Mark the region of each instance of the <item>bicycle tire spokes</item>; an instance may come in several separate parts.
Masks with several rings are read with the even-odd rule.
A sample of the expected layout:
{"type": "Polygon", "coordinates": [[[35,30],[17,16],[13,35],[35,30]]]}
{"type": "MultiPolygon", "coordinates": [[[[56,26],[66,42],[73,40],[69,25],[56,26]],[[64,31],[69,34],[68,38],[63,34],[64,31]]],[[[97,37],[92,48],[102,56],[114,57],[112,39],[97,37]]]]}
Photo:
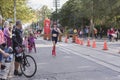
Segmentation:
{"type": "Polygon", "coordinates": [[[37,68],[36,62],[35,61],[33,57],[29,55],[26,55],[23,60],[24,60],[22,65],[21,66],[21,70],[26,77],[31,77],[35,75],[37,68]]]}
{"type": "Polygon", "coordinates": [[[25,60],[25,65],[26,67],[30,67],[30,64],[26,58],[25,60]]]}

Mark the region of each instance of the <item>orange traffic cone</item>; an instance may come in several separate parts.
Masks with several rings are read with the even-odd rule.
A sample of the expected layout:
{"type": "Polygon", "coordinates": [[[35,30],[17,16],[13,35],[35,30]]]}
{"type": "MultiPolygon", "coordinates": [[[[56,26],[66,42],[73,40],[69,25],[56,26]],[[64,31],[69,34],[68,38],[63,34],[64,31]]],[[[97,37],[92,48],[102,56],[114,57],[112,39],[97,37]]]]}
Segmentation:
{"type": "Polygon", "coordinates": [[[68,43],[68,40],[66,36],[65,41],[65,43],[68,43]]]}
{"type": "Polygon", "coordinates": [[[81,41],[81,45],[85,44],[84,43],[82,38],[81,41]]]}
{"type": "Polygon", "coordinates": [[[79,44],[79,40],[80,41],[78,37],[77,39],[77,44],[79,44]]]}
{"type": "Polygon", "coordinates": [[[96,48],[96,43],[95,38],[93,41],[92,48],[96,48]]]}
{"type": "Polygon", "coordinates": [[[78,39],[76,35],[75,40],[76,45],[78,43],[78,39]]]}
{"type": "Polygon", "coordinates": [[[90,40],[88,38],[87,45],[88,47],[92,46],[90,44],[90,40]]]}
{"type": "Polygon", "coordinates": [[[81,44],[81,40],[79,38],[78,40],[78,44],[81,44]]]}
{"type": "Polygon", "coordinates": [[[107,43],[105,39],[104,44],[103,50],[108,50],[107,43]]]}

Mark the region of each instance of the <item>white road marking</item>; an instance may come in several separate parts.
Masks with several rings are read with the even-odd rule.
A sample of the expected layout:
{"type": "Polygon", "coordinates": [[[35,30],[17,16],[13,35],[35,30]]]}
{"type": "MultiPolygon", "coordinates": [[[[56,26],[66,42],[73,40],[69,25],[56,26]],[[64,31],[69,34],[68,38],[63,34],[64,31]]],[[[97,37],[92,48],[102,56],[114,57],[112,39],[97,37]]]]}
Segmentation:
{"type": "Polygon", "coordinates": [[[52,47],[52,45],[48,45],[42,44],[36,44],[36,47],[52,47]]]}
{"type": "Polygon", "coordinates": [[[67,52],[71,52],[71,54],[74,54],[87,59],[96,63],[104,66],[115,71],[120,72],[120,67],[117,67],[113,65],[106,63],[96,59],[90,57],[82,54],[80,54],[69,49],[66,49],[62,48],[67,52]]]}
{"type": "Polygon", "coordinates": [[[60,52],[61,51],[65,54],[70,54],[70,53],[65,51],[63,48],[59,48],[60,52]]]}

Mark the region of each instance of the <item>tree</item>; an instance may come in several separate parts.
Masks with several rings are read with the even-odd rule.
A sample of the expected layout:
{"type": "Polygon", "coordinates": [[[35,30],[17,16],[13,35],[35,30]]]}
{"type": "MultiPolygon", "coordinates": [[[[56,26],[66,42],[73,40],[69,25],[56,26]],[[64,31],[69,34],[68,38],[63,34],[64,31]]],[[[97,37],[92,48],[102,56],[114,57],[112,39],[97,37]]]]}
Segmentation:
{"type": "Polygon", "coordinates": [[[45,18],[50,18],[51,14],[51,10],[45,5],[44,6],[36,11],[37,20],[41,22],[39,23],[42,24],[41,26],[43,26],[43,22],[44,22],[45,18]]]}
{"type": "MultiPolygon", "coordinates": [[[[27,6],[27,0],[16,0],[16,13],[17,17],[16,15],[17,19],[23,20],[21,21],[26,22],[34,17],[31,17],[34,15],[34,11],[30,8],[27,6]]],[[[0,3],[0,13],[5,19],[9,19],[10,18],[14,19],[14,0],[1,0],[0,3]]]]}
{"type": "Polygon", "coordinates": [[[104,25],[109,27],[110,26],[118,27],[120,24],[120,11],[119,13],[120,7],[120,0],[70,0],[68,1],[64,4],[60,10],[60,12],[58,13],[60,16],[60,21],[63,26],[67,26],[71,27],[76,26],[80,26],[82,28],[85,26],[83,25],[88,25],[89,23],[90,27],[90,32],[93,33],[93,30],[94,26],[99,25],[104,25]]]}

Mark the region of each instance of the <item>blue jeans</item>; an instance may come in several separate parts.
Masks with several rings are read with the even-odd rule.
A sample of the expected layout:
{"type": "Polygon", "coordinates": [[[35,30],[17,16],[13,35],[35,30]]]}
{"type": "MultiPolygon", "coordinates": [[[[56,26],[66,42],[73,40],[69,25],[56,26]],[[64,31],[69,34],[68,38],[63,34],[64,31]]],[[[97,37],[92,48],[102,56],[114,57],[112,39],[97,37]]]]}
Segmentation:
{"type": "MultiPolygon", "coordinates": [[[[2,62],[3,58],[3,54],[0,53],[0,62],[2,62]]],[[[8,49],[3,50],[6,52],[8,52],[8,49]]]]}
{"type": "MultiPolygon", "coordinates": [[[[8,48],[6,48],[3,50],[7,53],[11,52],[12,51],[8,48]]],[[[3,56],[4,55],[0,53],[0,62],[2,62],[3,56]]]]}

